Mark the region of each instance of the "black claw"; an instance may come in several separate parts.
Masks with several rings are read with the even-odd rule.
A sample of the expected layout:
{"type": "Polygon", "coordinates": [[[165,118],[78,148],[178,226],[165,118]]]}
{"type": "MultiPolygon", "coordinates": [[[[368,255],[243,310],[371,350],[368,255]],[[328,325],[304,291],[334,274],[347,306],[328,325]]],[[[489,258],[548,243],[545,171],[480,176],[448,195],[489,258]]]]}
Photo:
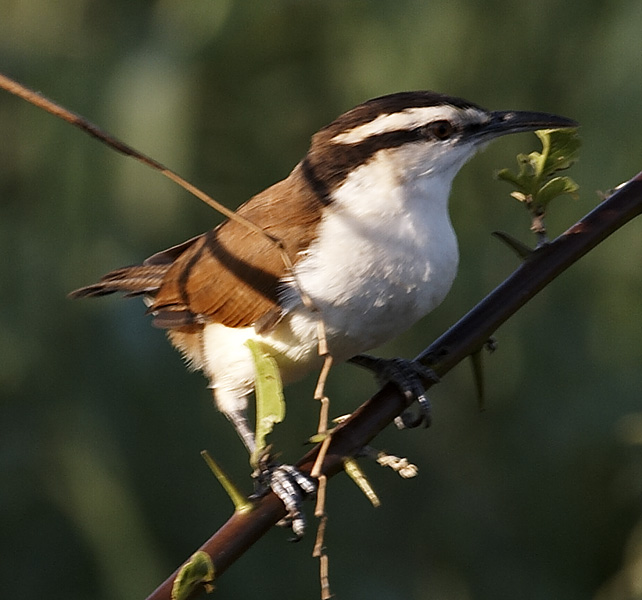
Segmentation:
{"type": "Polygon", "coordinates": [[[432,419],[430,402],[425,392],[423,381],[434,383],[439,382],[439,378],[433,370],[417,362],[398,358],[386,359],[374,357],[367,355],[357,355],[348,361],[374,372],[381,384],[391,382],[395,384],[410,402],[417,401],[419,405],[419,414],[415,415],[407,409],[394,420],[399,429],[417,427],[422,424],[426,427],[430,426],[432,419]]]}
{"type": "Polygon", "coordinates": [[[432,421],[432,417],[430,411],[430,406],[428,406],[428,411],[422,408],[419,412],[414,412],[409,409],[406,410],[396,417],[394,422],[397,428],[401,430],[406,429],[412,429],[423,425],[426,428],[430,426],[432,421]]]}

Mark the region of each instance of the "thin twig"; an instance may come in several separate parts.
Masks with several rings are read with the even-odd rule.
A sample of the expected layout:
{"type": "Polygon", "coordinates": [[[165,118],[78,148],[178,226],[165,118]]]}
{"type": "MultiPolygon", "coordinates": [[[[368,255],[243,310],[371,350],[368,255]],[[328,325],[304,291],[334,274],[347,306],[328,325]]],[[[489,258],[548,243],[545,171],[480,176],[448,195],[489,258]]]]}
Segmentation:
{"type": "MultiPolygon", "coordinates": [[[[329,576],[329,571],[328,566],[329,558],[325,548],[325,532],[327,524],[327,515],[323,514],[320,518],[312,557],[319,558],[320,588],[321,586],[321,600],[327,600],[333,596],[330,591],[329,576]]],[[[326,477],[322,476],[321,481],[325,488],[326,477]]]]}
{"type": "MultiPolygon", "coordinates": [[[[130,146],[109,133],[103,130],[82,116],[75,113],[58,104],[39,93],[0,73],[0,87],[13,94],[78,128],[82,131],[99,140],[114,150],[132,158],[159,172],[199,199],[225,216],[243,225],[276,245],[283,251],[283,244],[280,239],[265,232],[262,228],[223,205],[201,190],[161,163],[130,146]]],[[[286,252],[287,261],[285,266],[292,267],[290,262],[286,252]]]]}
{"type": "MultiPolygon", "coordinates": [[[[315,512],[315,516],[319,519],[319,526],[318,528],[312,555],[314,557],[318,557],[321,555],[324,543],[324,535],[327,522],[327,516],[324,512],[320,513],[315,512]]],[[[319,491],[317,497],[318,500],[319,495],[325,496],[327,478],[324,474],[319,477],[319,491]]],[[[321,501],[324,506],[325,503],[325,497],[321,501]]]]}
{"type": "MultiPolygon", "coordinates": [[[[323,474],[319,474],[317,477],[318,479],[318,488],[316,498],[315,508],[314,515],[316,518],[321,519],[326,515],[325,510],[325,506],[327,486],[327,476],[323,474]]],[[[312,556],[318,556],[314,551],[312,556]]]]}
{"type": "Polygon", "coordinates": [[[328,600],[333,597],[333,596],[330,590],[329,579],[329,559],[328,554],[324,552],[320,557],[320,571],[321,593],[321,600],[328,600]]]}
{"type": "Polygon", "coordinates": [[[322,435],[326,434],[328,430],[329,399],[325,394],[325,384],[334,360],[330,354],[325,354],[321,371],[315,387],[314,395],[314,399],[318,400],[321,404],[320,414],[318,423],[317,434],[322,435]]]}

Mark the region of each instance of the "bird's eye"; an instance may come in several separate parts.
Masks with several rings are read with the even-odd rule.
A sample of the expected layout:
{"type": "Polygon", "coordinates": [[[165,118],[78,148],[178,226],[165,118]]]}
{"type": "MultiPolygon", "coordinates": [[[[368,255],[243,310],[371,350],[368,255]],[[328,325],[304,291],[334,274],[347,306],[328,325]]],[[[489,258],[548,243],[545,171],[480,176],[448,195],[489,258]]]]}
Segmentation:
{"type": "Polygon", "coordinates": [[[441,121],[436,121],[427,126],[427,132],[430,136],[435,138],[439,140],[445,140],[452,136],[455,131],[455,128],[452,123],[446,120],[439,120],[441,121]]]}

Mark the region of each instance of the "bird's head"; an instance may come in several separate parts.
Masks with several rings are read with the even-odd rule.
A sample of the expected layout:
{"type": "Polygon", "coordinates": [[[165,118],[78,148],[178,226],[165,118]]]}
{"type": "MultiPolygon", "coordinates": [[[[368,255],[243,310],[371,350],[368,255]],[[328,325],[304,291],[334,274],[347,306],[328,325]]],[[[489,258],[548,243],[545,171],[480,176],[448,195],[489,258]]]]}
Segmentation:
{"type": "Polygon", "coordinates": [[[551,114],[527,111],[490,111],[463,99],[427,91],[397,93],[372,99],[348,111],[313,136],[311,146],[303,164],[311,176],[327,194],[340,186],[351,173],[367,165],[374,169],[394,167],[402,178],[413,178],[419,176],[436,176],[445,180],[449,185],[459,169],[478,150],[494,139],[507,134],[544,129],[577,127],[577,123],[571,119],[551,114]]]}

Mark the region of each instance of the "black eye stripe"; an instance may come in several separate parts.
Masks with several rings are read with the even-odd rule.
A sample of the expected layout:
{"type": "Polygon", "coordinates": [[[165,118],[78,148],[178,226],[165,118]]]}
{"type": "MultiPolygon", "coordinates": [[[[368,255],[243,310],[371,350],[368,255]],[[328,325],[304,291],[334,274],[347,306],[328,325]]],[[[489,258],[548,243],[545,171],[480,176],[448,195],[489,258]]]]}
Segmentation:
{"type": "Polygon", "coordinates": [[[327,199],[329,195],[329,191],[342,183],[351,171],[369,161],[375,154],[381,150],[396,148],[408,143],[425,141],[429,140],[437,142],[448,139],[461,130],[461,126],[454,126],[449,120],[439,120],[410,129],[401,129],[372,135],[356,143],[348,144],[334,141],[330,141],[326,147],[313,146],[306,157],[304,163],[304,176],[315,193],[327,199]]]}
{"type": "Polygon", "coordinates": [[[445,140],[455,134],[460,130],[449,121],[445,120],[437,121],[411,129],[403,129],[372,135],[364,140],[354,144],[349,144],[335,143],[335,147],[350,147],[354,149],[359,149],[360,153],[369,156],[378,150],[397,147],[409,142],[419,141],[429,139],[445,140]]]}

